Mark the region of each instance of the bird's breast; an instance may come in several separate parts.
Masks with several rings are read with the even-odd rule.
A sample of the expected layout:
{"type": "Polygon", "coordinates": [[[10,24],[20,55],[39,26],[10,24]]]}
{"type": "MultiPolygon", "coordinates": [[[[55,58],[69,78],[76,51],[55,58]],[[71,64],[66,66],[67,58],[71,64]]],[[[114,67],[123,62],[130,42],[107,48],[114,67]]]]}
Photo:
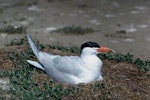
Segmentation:
{"type": "Polygon", "coordinates": [[[96,56],[85,56],[83,57],[82,58],[82,59],[85,65],[88,67],[93,69],[94,68],[100,68],[102,65],[102,61],[96,56]]]}

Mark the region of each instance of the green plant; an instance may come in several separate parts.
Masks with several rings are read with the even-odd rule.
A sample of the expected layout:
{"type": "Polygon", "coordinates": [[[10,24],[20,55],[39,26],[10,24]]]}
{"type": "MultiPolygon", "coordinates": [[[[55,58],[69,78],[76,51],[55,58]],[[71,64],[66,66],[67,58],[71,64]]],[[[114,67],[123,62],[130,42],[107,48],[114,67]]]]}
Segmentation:
{"type": "Polygon", "coordinates": [[[73,53],[79,53],[80,51],[80,49],[78,47],[74,46],[64,46],[58,43],[57,44],[49,45],[45,46],[51,49],[55,49],[63,51],[65,51],[73,53]]]}
{"type": "Polygon", "coordinates": [[[112,60],[119,62],[126,62],[131,63],[137,65],[137,68],[145,71],[149,71],[150,69],[150,61],[148,60],[144,61],[139,58],[135,59],[132,57],[134,56],[129,53],[126,54],[126,55],[118,53],[108,53],[106,54],[100,54],[99,57],[103,59],[107,59],[112,60]]]}
{"type": "Polygon", "coordinates": [[[96,31],[95,30],[91,28],[83,28],[79,26],[73,26],[75,25],[71,26],[68,26],[58,29],[52,32],[63,33],[67,35],[69,34],[78,35],[83,35],[88,33],[92,33],[96,31]]]}
{"type": "Polygon", "coordinates": [[[17,46],[28,44],[27,38],[25,37],[20,39],[15,39],[11,41],[11,42],[6,45],[7,46],[19,45],[17,46]]]}
{"type": "Polygon", "coordinates": [[[108,54],[103,53],[105,54],[100,54],[99,57],[105,59],[114,60],[118,62],[122,62],[125,61],[129,63],[132,63],[133,61],[133,55],[132,55],[129,53],[126,54],[126,55],[118,53],[106,53],[108,54]]]}
{"type": "Polygon", "coordinates": [[[141,69],[145,71],[149,71],[150,69],[150,61],[146,60],[147,61],[144,61],[138,58],[134,61],[134,64],[139,65],[137,66],[140,70],[141,69]]]}
{"type": "Polygon", "coordinates": [[[14,26],[10,25],[6,25],[4,26],[0,29],[0,33],[6,33],[11,34],[20,33],[18,34],[26,33],[26,31],[27,27],[23,26],[14,26]]]}
{"type": "Polygon", "coordinates": [[[121,38],[125,38],[123,39],[127,38],[127,35],[125,30],[118,30],[114,33],[109,34],[105,34],[104,33],[105,37],[110,37],[121,38]]]}

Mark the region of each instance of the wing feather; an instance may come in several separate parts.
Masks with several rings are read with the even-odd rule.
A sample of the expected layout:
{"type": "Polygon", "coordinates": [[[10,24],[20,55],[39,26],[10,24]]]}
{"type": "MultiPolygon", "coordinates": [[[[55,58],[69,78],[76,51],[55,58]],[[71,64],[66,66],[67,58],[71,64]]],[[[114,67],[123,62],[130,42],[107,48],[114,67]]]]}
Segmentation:
{"type": "Polygon", "coordinates": [[[53,65],[55,68],[56,69],[61,72],[67,74],[74,75],[78,75],[79,73],[80,71],[81,73],[82,68],[81,67],[81,63],[82,65],[80,57],[76,56],[58,56],[60,57],[55,57],[57,58],[53,59],[53,65]]]}

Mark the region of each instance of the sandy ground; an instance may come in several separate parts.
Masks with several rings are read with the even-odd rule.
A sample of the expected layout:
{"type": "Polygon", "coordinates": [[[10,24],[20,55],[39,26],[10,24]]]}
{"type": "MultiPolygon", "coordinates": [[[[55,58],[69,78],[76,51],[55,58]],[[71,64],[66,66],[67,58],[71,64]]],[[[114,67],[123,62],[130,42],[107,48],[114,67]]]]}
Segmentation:
{"type": "MultiPolygon", "coordinates": [[[[150,29],[150,1],[148,0],[90,0],[14,0],[0,0],[0,27],[2,27],[6,24],[15,25],[24,25],[28,27],[27,32],[30,32],[33,37],[43,43],[48,44],[59,42],[65,45],[75,45],[80,46],[81,42],[89,41],[93,41],[97,42],[101,45],[103,45],[111,48],[118,52],[127,54],[126,53],[130,52],[132,54],[136,57],[143,59],[150,59],[149,55],[150,49],[150,44],[149,46],[150,38],[150,33],[149,35],[150,29]],[[51,29],[64,27],[65,26],[69,26],[73,25],[85,27],[90,27],[96,30],[99,30],[99,32],[91,33],[84,35],[77,36],[73,35],[53,34],[49,32],[51,29]],[[124,38],[123,38],[115,32],[123,29],[126,33],[124,34],[120,33],[124,38]],[[115,35],[111,38],[111,34],[115,35]],[[108,38],[106,34],[110,36],[108,38]]],[[[16,38],[20,38],[25,36],[25,34],[17,35],[19,34],[12,35],[0,34],[0,47],[2,47],[10,41],[16,38]]]]}

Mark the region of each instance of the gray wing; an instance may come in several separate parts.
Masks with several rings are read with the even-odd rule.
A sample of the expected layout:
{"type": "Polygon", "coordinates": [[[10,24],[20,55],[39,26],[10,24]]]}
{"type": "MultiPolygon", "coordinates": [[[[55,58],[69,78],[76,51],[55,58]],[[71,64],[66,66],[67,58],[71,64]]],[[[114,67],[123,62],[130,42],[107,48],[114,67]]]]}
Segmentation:
{"type": "Polygon", "coordinates": [[[53,66],[59,71],[63,73],[75,75],[76,75],[80,74],[78,73],[81,72],[83,67],[82,68],[83,64],[80,58],[81,57],[75,56],[58,56],[60,57],[55,57],[57,58],[53,59],[53,66]]]}

